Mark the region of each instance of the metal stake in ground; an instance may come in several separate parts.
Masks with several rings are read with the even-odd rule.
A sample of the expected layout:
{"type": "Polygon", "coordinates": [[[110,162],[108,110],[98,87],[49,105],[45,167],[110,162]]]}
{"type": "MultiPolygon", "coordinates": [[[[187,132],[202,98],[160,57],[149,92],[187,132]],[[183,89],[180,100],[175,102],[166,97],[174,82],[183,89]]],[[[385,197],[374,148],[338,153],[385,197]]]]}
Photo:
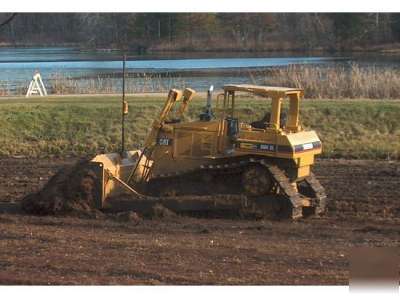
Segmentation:
{"type": "Polygon", "coordinates": [[[121,126],[122,124],[121,131],[121,156],[123,156],[124,158],[125,152],[125,117],[128,113],[128,104],[125,100],[125,68],[126,60],[126,56],[124,53],[123,60],[123,65],[122,84],[122,119],[121,126]]]}

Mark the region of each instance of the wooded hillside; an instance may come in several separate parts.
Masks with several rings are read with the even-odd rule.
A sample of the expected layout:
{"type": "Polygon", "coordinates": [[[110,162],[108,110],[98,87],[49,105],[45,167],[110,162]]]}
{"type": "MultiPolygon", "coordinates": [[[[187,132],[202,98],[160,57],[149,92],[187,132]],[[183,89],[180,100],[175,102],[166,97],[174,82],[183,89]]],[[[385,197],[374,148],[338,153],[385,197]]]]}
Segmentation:
{"type": "MultiPolygon", "coordinates": [[[[353,49],[366,50],[379,46],[400,42],[400,14],[390,13],[366,13],[362,14],[350,13],[325,14],[321,13],[239,13],[117,13],[108,14],[86,13],[40,13],[30,14],[22,13],[16,15],[12,20],[0,28],[0,45],[54,45],[77,44],[82,47],[113,48],[131,48],[139,51],[174,50],[202,51],[209,50],[241,50],[245,51],[278,50],[346,50],[353,49]]],[[[0,13],[0,24],[10,17],[11,13],[0,13]]]]}

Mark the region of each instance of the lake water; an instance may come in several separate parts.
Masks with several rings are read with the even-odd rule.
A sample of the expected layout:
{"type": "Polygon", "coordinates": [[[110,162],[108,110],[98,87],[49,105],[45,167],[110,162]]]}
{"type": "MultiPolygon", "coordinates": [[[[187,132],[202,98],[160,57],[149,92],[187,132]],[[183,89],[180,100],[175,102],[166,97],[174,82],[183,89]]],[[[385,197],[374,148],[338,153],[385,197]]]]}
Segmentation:
{"type": "MultiPolygon", "coordinates": [[[[367,57],[325,56],[302,56],[285,53],[177,53],[179,54],[149,55],[130,55],[126,64],[127,71],[131,73],[149,72],[154,73],[169,72],[173,74],[179,73],[174,79],[168,78],[162,78],[160,84],[167,88],[172,87],[176,84],[187,84],[195,88],[206,88],[211,82],[218,86],[229,82],[244,83],[250,83],[251,79],[247,72],[236,73],[231,70],[238,70],[284,66],[296,64],[309,64],[330,65],[340,63],[384,63],[389,64],[393,63],[400,64],[397,59],[384,59],[367,57]],[[216,70],[230,70],[232,75],[226,74],[222,76],[211,74],[216,70]],[[204,71],[211,73],[207,75],[195,75],[191,74],[185,75],[185,71],[190,71],[198,73],[204,71]]],[[[34,72],[39,70],[45,83],[53,80],[57,77],[67,78],[84,81],[80,84],[87,84],[89,79],[93,80],[101,77],[116,81],[115,75],[121,72],[122,64],[121,59],[122,53],[118,51],[99,50],[95,51],[87,51],[70,48],[0,48],[0,88],[8,88],[10,91],[26,87],[31,79],[34,72]]],[[[136,83],[141,84],[140,79],[136,79],[136,83]]],[[[118,89],[119,83],[112,86],[118,89]]]]}

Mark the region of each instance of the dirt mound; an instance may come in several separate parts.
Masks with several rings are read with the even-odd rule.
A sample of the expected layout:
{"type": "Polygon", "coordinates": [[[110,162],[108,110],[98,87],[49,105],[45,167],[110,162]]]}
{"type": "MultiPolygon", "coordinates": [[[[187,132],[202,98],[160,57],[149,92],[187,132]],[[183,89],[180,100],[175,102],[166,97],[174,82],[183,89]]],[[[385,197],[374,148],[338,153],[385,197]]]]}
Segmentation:
{"type": "Polygon", "coordinates": [[[95,203],[92,193],[96,184],[94,183],[96,178],[93,172],[89,171],[87,166],[89,162],[88,160],[82,160],[73,165],[64,167],[57,172],[38,193],[29,194],[23,198],[21,205],[22,209],[29,214],[42,215],[53,215],[70,213],[89,214],[98,212],[95,207],[95,203]]]}

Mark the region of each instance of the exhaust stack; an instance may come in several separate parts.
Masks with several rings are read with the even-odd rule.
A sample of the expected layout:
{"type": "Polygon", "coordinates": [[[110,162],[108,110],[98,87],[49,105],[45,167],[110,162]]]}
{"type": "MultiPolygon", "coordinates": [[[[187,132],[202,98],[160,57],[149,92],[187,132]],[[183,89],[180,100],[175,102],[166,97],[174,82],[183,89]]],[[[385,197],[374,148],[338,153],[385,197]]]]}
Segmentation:
{"type": "Polygon", "coordinates": [[[211,85],[208,90],[207,93],[207,102],[206,106],[205,111],[204,113],[200,114],[200,120],[205,121],[210,121],[214,116],[212,112],[212,94],[215,86],[211,85]]]}

